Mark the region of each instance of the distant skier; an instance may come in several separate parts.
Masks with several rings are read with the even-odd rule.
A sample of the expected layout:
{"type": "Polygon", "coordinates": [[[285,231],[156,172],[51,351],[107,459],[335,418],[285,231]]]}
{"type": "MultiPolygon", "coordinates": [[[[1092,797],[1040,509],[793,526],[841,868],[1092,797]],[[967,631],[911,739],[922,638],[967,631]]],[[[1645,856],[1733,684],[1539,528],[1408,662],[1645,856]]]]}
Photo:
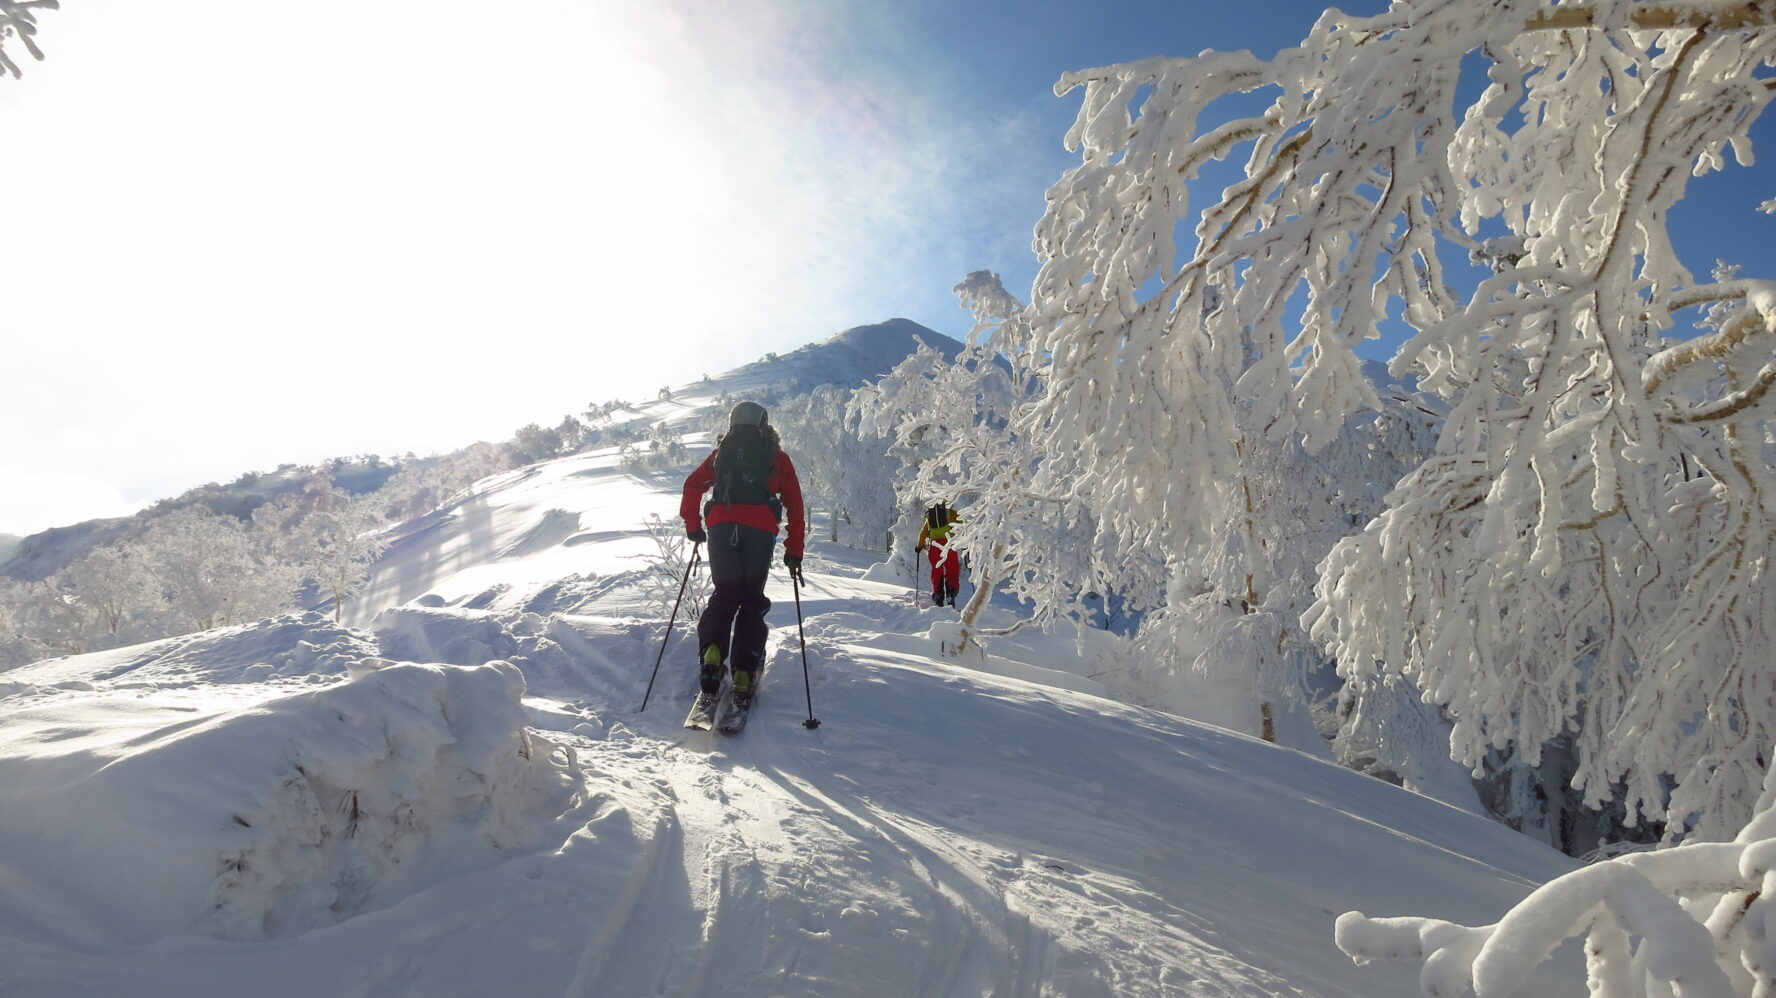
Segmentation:
{"type": "Polygon", "coordinates": [[[933,602],[935,606],[954,605],[954,597],[959,588],[960,572],[960,557],[950,544],[949,536],[952,525],[961,522],[960,517],[942,500],[927,510],[924,524],[917,539],[916,552],[929,552],[933,602]]]}
{"type": "Polygon", "coordinates": [[[698,624],[700,693],[712,698],[719,694],[724,660],[730,665],[735,704],[743,709],[750,702],[763,661],[767,629],[764,618],[772,603],[763,593],[776,538],[785,511],[788,515],[784,562],[791,575],[799,580],[805,533],[803,500],[796,472],[761,404],[744,400],[731,409],[729,431],[719,439],[718,447],[690,474],[683,487],[681,513],[689,540],[708,543],[708,560],[715,591],[698,624]],[[704,493],[714,488],[710,503],[699,510],[704,493]]]}

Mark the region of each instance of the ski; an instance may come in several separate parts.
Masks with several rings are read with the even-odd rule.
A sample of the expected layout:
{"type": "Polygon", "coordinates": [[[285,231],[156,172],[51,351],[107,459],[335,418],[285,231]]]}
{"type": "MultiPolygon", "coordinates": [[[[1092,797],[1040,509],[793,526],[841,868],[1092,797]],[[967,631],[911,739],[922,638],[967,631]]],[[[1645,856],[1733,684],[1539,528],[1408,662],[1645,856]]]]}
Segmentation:
{"type": "Polygon", "coordinates": [[[707,730],[714,727],[719,699],[715,697],[699,692],[694,700],[690,710],[685,719],[684,727],[688,729],[707,730]]]}
{"type": "Polygon", "coordinates": [[[725,735],[737,735],[745,728],[753,697],[747,697],[744,703],[737,697],[730,697],[724,704],[715,726],[716,730],[725,735]]]}

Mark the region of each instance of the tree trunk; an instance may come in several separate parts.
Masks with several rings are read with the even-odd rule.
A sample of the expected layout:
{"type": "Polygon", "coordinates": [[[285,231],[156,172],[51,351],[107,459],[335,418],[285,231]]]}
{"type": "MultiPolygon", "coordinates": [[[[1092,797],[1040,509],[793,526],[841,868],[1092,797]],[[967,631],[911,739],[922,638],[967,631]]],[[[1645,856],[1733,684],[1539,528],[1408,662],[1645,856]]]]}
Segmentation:
{"type": "MultiPolygon", "coordinates": [[[[984,572],[978,579],[974,580],[975,590],[961,615],[962,629],[957,648],[958,655],[969,649],[973,643],[974,625],[977,617],[987,603],[991,588],[990,580],[984,572]]],[[[989,564],[998,564],[1003,552],[1003,543],[995,543],[989,564]]]]}

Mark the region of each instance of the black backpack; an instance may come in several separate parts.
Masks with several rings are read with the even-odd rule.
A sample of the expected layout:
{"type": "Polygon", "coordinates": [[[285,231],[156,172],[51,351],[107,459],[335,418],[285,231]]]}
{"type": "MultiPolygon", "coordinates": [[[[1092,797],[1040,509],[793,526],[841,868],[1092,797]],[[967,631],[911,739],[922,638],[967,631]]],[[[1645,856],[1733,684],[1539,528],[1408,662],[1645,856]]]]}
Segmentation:
{"type": "Polygon", "coordinates": [[[732,428],[719,442],[714,464],[715,478],[712,500],[715,504],[768,505],[775,510],[781,508],[768,487],[779,449],[779,437],[769,426],[740,425],[732,428]]]}
{"type": "Polygon", "coordinates": [[[941,528],[948,525],[948,510],[946,504],[940,503],[929,509],[927,515],[928,527],[935,529],[941,528]]]}

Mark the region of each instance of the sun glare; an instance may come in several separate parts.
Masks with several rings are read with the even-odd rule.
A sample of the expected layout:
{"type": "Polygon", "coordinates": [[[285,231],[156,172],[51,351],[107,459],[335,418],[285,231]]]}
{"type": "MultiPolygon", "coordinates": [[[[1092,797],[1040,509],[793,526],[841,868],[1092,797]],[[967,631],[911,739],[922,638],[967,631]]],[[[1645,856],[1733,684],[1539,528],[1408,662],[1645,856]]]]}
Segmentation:
{"type": "Polygon", "coordinates": [[[466,0],[398,0],[362,6],[325,32],[303,31],[262,5],[195,0],[173,26],[156,9],[112,0],[91,0],[57,13],[52,57],[0,92],[13,155],[0,162],[0,184],[31,194],[9,207],[7,263],[0,270],[11,368],[59,373],[41,386],[62,408],[9,401],[0,415],[20,430],[0,458],[8,468],[55,464],[93,475],[136,454],[178,483],[358,451],[448,450],[615,398],[632,398],[897,313],[907,283],[880,279],[923,249],[893,235],[934,204],[941,155],[920,140],[908,99],[864,65],[834,67],[851,31],[834,12],[744,6],[676,12],[667,4],[533,3],[501,9],[497,32],[464,32],[485,10],[466,0]],[[57,449],[70,438],[94,439],[99,423],[110,448],[57,449]],[[200,450],[228,466],[189,467],[200,450]],[[169,440],[206,443],[168,455],[169,440]]]}

